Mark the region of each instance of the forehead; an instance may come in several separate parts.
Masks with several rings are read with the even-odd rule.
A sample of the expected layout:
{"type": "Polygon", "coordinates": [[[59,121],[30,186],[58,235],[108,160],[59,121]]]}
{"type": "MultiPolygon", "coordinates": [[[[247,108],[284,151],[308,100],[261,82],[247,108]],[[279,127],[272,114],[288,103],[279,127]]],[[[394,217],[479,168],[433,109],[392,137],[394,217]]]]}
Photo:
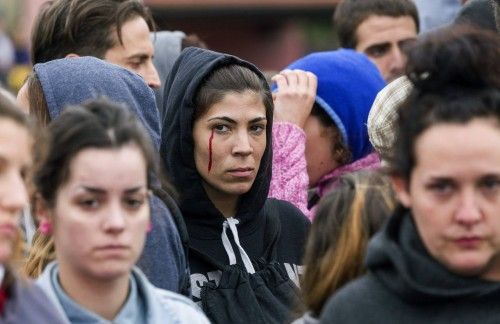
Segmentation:
{"type": "Polygon", "coordinates": [[[430,127],[419,136],[415,144],[416,169],[435,174],[463,174],[478,175],[488,173],[495,173],[500,174],[500,130],[498,123],[485,119],[477,119],[465,124],[438,124],[430,127]]]}
{"type": "Polygon", "coordinates": [[[147,180],[146,175],[146,162],[141,150],[135,145],[130,144],[117,148],[112,148],[102,149],[92,148],[84,149],[77,153],[70,162],[68,186],[89,185],[102,188],[128,188],[132,186],[145,185],[147,180]]]}
{"type": "Polygon", "coordinates": [[[126,56],[144,54],[152,56],[154,52],[154,48],[150,36],[150,30],[145,20],[140,16],[135,16],[123,23],[121,27],[121,36],[122,44],[117,40],[114,47],[108,50],[105,56],[109,61],[113,62],[113,57],[120,55],[126,56]]]}
{"type": "Polygon", "coordinates": [[[227,93],[220,101],[210,106],[204,116],[205,118],[209,118],[215,115],[221,115],[237,117],[240,116],[242,117],[247,115],[252,118],[259,117],[265,117],[266,110],[262,99],[261,95],[252,91],[246,91],[241,93],[231,92],[227,93]]]}
{"type": "Polygon", "coordinates": [[[387,16],[371,15],[359,24],[356,31],[357,46],[363,46],[367,47],[375,44],[399,42],[404,40],[416,38],[417,30],[414,20],[411,16],[405,16],[395,17],[387,16]]]}

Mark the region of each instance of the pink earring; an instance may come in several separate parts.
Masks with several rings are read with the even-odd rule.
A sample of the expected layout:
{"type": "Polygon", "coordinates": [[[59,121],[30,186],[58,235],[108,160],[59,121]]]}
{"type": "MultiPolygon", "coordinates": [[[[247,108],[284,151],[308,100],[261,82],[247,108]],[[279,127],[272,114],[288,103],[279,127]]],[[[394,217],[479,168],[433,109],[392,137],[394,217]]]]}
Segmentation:
{"type": "Polygon", "coordinates": [[[147,228],[147,233],[151,232],[152,228],[152,224],[153,223],[149,222],[147,228]]]}
{"type": "Polygon", "coordinates": [[[39,226],[39,230],[42,234],[47,235],[51,234],[52,230],[52,224],[45,220],[44,220],[40,222],[39,226]]]}

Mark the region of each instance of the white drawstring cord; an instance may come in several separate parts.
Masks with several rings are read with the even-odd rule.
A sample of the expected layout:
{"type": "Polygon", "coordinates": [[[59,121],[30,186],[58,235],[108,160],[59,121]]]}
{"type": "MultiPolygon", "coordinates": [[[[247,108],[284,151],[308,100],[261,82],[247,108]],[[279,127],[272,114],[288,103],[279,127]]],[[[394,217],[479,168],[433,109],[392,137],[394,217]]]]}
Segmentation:
{"type": "Polygon", "coordinates": [[[223,245],[229,258],[230,265],[236,264],[236,257],[233,249],[226,232],[226,228],[229,227],[231,231],[234,238],[236,244],[238,248],[243,262],[247,272],[251,274],[255,273],[255,270],[250,259],[247,254],[244,250],[242,246],[240,245],[238,233],[236,226],[239,222],[238,220],[231,217],[224,221],[223,225],[223,229],[221,237],[222,239],[223,245]]]}

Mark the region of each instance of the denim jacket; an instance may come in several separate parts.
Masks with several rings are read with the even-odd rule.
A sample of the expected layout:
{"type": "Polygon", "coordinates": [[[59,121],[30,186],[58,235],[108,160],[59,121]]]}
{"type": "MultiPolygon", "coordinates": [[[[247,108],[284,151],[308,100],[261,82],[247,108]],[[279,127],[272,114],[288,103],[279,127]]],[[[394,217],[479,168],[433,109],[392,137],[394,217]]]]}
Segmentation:
{"type": "MultiPolygon", "coordinates": [[[[209,321],[200,309],[189,299],[181,295],[168,291],[154,287],[137,267],[133,267],[131,275],[135,277],[140,298],[144,298],[144,302],[146,310],[148,324],[163,323],[170,323],[174,324],[181,323],[209,323],[209,321]]],[[[47,266],[42,274],[36,282],[49,297],[59,312],[68,324],[70,323],[68,317],[65,313],[57,295],[57,291],[54,286],[51,279],[52,272],[57,270],[58,266],[55,261],[47,265],[47,266]]],[[[112,322],[103,322],[107,324],[112,322]]]]}

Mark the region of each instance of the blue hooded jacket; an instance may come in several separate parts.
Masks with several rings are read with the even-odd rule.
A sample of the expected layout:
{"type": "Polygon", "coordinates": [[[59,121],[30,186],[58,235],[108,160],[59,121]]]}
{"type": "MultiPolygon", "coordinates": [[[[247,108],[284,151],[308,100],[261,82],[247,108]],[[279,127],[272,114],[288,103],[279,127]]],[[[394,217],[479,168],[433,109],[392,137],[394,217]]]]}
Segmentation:
{"type": "Polygon", "coordinates": [[[286,69],[299,69],[312,72],[317,76],[318,82],[317,93],[315,101],[330,117],[340,131],[344,142],[352,153],[352,162],[360,159],[373,151],[368,135],[367,125],[368,113],[378,92],[385,86],[385,82],[374,64],[364,55],[349,49],[340,49],[333,51],[319,52],[308,55],[290,64],[286,69]]]}
{"type": "MultiPolygon", "coordinates": [[[[115,102],[123,103],[133,111],[145,127],[151,138],[155,148],[159,149],[160,137],[159,115],[156,106],[153,92],[140,76],[124,68],[93,57],[80,57],[59,59],[44,63],[36,64],[34,68],[43,90],[51,119],[56,118],[69,105],[76,105],[88,100],[104,96],[115,102]]],[[[162,200],[155,196],[150,200],[152,229],[147,237],[145,246],[138,265],[154,285],[160,288],[187,294],[185,290],[189,277],[189,273],[182,243],[176,225],[173,220],[171,212],[162,200]]]]}

